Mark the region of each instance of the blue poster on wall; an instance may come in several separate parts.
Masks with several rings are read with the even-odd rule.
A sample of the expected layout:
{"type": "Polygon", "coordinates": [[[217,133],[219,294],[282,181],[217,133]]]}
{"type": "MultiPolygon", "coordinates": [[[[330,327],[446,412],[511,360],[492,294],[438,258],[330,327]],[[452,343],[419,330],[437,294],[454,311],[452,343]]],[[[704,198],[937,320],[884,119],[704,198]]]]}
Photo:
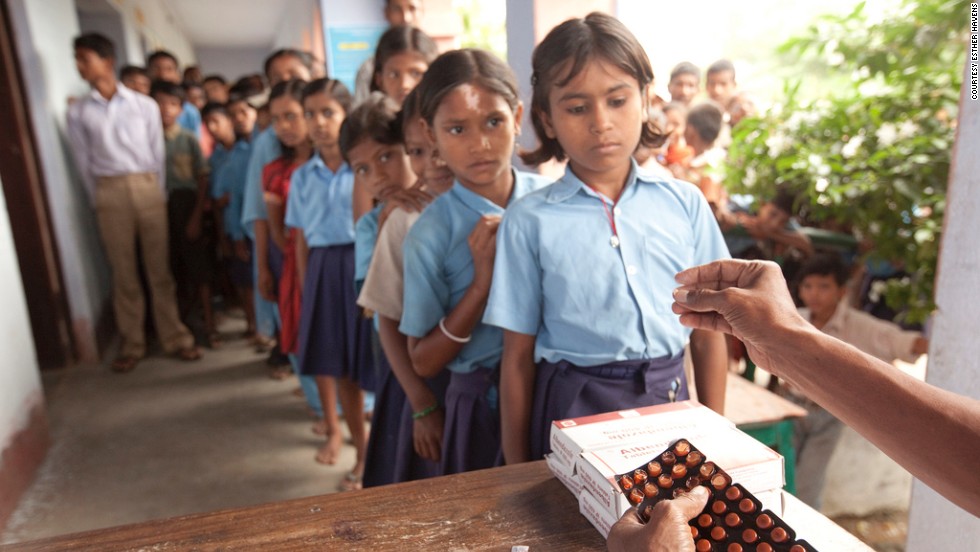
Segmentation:
{"type": "Polygon", "coordinates": [[[327,60],[329,76],[341,81],[353,92],[355,88],[355,79],[358,70],[365,60],[373,56],[378,40],[387,28],[384,24],[350,27],[327,27],[327,60]]]}

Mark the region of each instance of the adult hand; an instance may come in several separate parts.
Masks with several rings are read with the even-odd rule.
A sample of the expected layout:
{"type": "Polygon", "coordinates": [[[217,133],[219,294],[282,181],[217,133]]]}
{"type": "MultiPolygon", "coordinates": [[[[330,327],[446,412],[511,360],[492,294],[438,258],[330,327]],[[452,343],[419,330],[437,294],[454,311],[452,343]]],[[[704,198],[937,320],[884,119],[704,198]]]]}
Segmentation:
{"type": "Polygon", "coordinates": [[[440,460],[444,426],[445,422],[445,415],[443,410],[440,408],[427,415],[413,421],[413,439],[415,451],[423,458],[437,462],[440,460]]]}
{"type": "Polygon", "coordinates": [[[706,487],[700,485],[690,492],[671,500],[665,500],[658,502],[651,512],[650,519],[646,524],[642,522],[635,508],[629,510],[612,526],[606,544],[610,552],[662,552],[695,551],[694,543],[688,522],[700,514],[708,502],[709,493],[706,487]]]}
{"type": "Polygon", "coordinates": [[[474,272],[473,283],[484,286],[488,292],[492,278],[495,255],[496,235],[501,219],[501,215],[484,215],[475,225],[468,238],[468,243],[474,264],[474,272]]]}
{"type": "Polygon", "coordinates": [[[680,272],[674,277],[681,286],[673,292],[673,312],[680,315],[681,324],[688,327],[729,333],[744,342],[752,359],[759,365],[770,370],[774,367],[771,356],[773,346],[779,344],[787,330],[806,327],[807,323],[798,313],[789,293],[784,277],[778,265],[767,261],[721,260],[680,272]]]}

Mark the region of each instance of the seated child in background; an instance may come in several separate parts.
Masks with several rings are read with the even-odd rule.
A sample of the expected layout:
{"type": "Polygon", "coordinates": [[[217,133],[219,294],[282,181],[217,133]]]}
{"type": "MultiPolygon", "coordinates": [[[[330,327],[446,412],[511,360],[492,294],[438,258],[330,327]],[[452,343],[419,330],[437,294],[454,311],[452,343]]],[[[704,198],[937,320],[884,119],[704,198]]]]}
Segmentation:
{"type": "Polygon", "coordinates": [[[693,151],[693,157],[685,164],[676,164],[669,167],[675,177],[697,185],[713,209],[725,201],[725,192],[722,184],[724,179],[723,171],[726,154],[725,150],[714,146],[723,125],[721,109],[712,101],[698,104],[689,110],[684,128],[684,140],[693,151]]]}
{"type": "Polygon", "coordinates": [[[677,102],[689,107],[693,100],[700,90],[700,70],[692,63],[684,61],[678,64],[671,70],[668,86],[668,90],[671,96],[671,102],[677,102]]]}
{"type": "Polygon", "coordinates": [[[229,278],[236,291],[245,313],[247,326],[244,336],[253,345],[266,344],[267,340],[257,334],[253,292],[253,278],[251,262],[251,242],[245,234],[241,221],[241,217],[245,178],[250,152],[250,143],[256,115],[254,109],[247,102],[243,95],[231,96],[227,104],[208,103],[202,112],[205,124],[217,141],[217,145],[209,161],[211,168],[211,184],[210,195],[214,201],[213,207],[216,224],[229,278]]]}
{"type": "Polygon", "coordinates": [[[151,81],[145,69],[141,67],[132,65],[127,65],[120,70],[119,77],[120,81],[128,88],[145,95],[150,95],[151,81]]]}
{"type": "MultiPolygon", "coordinates": [[[[905,331],[897,325],[877,318],[849,306],[845,298],[849,273],[838,255],[822,254],[809,259],[798,272],[798,294],[804,305],[799,313],[818,329],[886,362],[892,362],[897,359],[913,362],[928,350],[928,340],[917,332],[905,331]]],[[[794,444],[797,454],[796,478],[797,484],[797,497],[818,510],[826,475],[826,467],[839,439],[843,424],[820,406],[799,393],[784,381],[779,388],[780,394],[807,409],[807,416],[794,421],[794,444]]]]}
{"type": "Polygon", "coordinates": [[[766,201],[761,205],[756,216],[750,213],[747,204],[751,203],[752,198],[745,196],[734,196],[724,205],[720,206],[715,213],[733,258],[773,260],[782,265],[789,259],[797,256],[808,257],[813,255],[814,250],[809,238],[800,231],[801,227],[794,217],[795,195],[782,188],[774,198],[766,201]]]}
{"type": "Polygon", "coordinates": [[[159,105],[164,129],[166,152],[166,188],[168,196],[168,219],[172,270],[177,284],[177,294],[182,320],[187,324],[188,313],[198,300],[202,304],[204,328],[209,346],[214,347],[220,345],[211,306],[210,278],[213,270],[212,245],[204,214],[207,209],[209,167],[195,135],[180,126],[177,121],[184,101],[184,92],[180,85],[166,81],[155,81],[151,88],[151,96],[159,105]]]}

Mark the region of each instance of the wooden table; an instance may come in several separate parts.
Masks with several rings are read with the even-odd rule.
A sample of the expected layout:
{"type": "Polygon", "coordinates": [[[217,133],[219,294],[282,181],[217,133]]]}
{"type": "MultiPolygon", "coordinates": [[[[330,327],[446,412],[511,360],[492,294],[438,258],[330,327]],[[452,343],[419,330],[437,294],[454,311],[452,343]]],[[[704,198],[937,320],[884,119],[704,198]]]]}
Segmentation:
{"type": "Polygon", "coordinates": [[[528,545],[531,552],[550,550],[604,550],[604,540],[579,512],[577,501],[549,471],[542,461],[346,493],[339,493],[239,509],[200,514],[69,535],[15,545],[10,550],[50,551],[177,550],[304,550],[378,551],[383,550],[498,550],[509,551],[513,545],[528,545]]]}
{"type": "MultiPolygon", "coordinates": [[[[554,551],[605,550],[605,541],[579,512],[577,499],[551,475],[543,461],[351,492],[334,494],[237,509],[159,520],[11,545],[7,550],[52,551],[183,550],[303,550],[418,550],[440,552],[454,550],[498,550],[506,552],[516,545],[529,546],[529,552],[554,551]]],[[[784,494],[784,520],[797,530],[798,535],[824,551],[870,550],[847,532],[791,496],[784,494]]]]}
{"type": "Polygon", "coordinates": [[[780,453],[784,458],[785,477],[786,481],[785,489],[791,493],[795,493],[795,451],[792,443],[793,419],[807,415],[807,410],[736,374],[728,373],[724,415],[734,422],[737,427],[780,453]]]}

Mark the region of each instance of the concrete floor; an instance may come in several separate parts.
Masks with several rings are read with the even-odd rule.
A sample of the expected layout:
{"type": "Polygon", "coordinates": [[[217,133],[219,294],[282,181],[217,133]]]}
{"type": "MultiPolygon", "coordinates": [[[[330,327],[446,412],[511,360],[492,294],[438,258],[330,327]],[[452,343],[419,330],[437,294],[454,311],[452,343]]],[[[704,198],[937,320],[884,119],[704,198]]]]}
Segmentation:
{"type": "Polygon", "coordinates": [[[243,320],[227,319],[220,326],[227,340],[219,351],[204,350],[204,359],[188,364],[158,355],[143,361],[132,374],[114,374],[104,365],[83,365],[44,375],[52,444],[36,481],[21,502],[0,539],[2,544],[155,519],[334,492],[343,475],[354,465],[354,449],[346,444],[337,466],[324,466],[313,461],[322,438],[314,435],[304,401],[292,393],[298,386],[296,378],[279,381],[269,379],[264,355],[257,354],[242,340],[233,338],[244,330],[243,320]]]}

